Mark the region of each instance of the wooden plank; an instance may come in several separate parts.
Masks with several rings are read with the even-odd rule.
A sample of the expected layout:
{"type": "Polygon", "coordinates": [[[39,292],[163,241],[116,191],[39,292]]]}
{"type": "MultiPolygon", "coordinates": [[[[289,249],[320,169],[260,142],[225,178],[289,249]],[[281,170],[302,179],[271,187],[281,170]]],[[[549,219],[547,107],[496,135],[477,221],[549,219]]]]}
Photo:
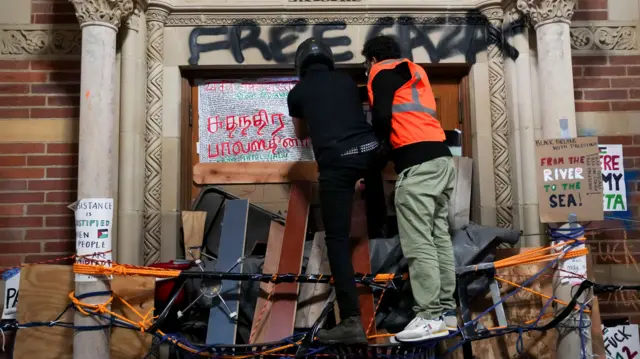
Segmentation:
{"type": "MultiPolygon", "coordinates": [[[[364,273],[371,273],[371,268],[369,246],[369,241],[367,233],[366,205],[362,197],[362,193],[359,185],[354,200],[352,209],[351,232],[350,236],[352,240],[352,253],[351,258],[355,272],[364,273]]],[[[362,285],[357,285],[361,316],[361,320],[363,327],[366,331],[375,315],[374,300],[373,293],[370,287],[362,285]]],[[[369,331],[368,335],[376,335],[375,322],[369,331]]]]}
{"type": "MultiPolygon", "coordinates": [[[[250,343],[260,343],[265,342],[265,338],[267,326],[266,324],[269,320],[271,314],[272,300],[267,300],[275,284],[271,283],[260,283],[260,289],[256,304],[256,308],[254,313],[250,339],[250,343]]],[[[285,227],[281,224],[273,221],[270,226],[270,230],[267,243],[267,247],[263,267],[263,273],[277,273],[282,247],[285,227]]]]}
{"type": "MultiPolygon", "coordinates": [[[[300,273],[309,212],[309,200],[311,196],[311,183],[306,181],[292,182],[287,216],[281,253],[287,255],[281,256],[278,267],[278,273],[300,273]]],[[[298,292],[298,283],[283,283],[276,286],[274,293],[270,319],[267,324],[268,329],[264,341],[278,341],[293,334],[298,292]]]]}
{"type": "MultiPolygon", "coordinates": [[[[111,288],[114,294],[123,299],[129,304],[139,313],[145,315],[154,309],[155,284],[155,278],[151,277],[134,277],[114,276],[111,284],[111,288]]],[[[145,358],[151,346],[153,337],[149,334],[124,328],[113,327],[111,334],[111,359],[140,359],[145,358]]],[[[137,322],[141,320],[137,314],[119,300],[114,299],[112,309],[112,311],[129,319],[137,322]]]]}
{"type": "MultiPolygon", "coordinates": [[[[315,283],[305,283],[300,285],[300,294],[298,298],[298,304],[295,323],[295,328],[310,328],[319,317],[331,292],[331,287],[329,284],[315,283]]],[[[316,232],[315,234],[306,269],[306,274],[331,274],[325,242],[325,232],[316,232]]]]}
{"type": "Polygon", "coordinates": [[[185,258],[190,259],[194,261],[200,259],[200,253],[203,241],[205,225],[207,216],[207,212],[203,211],[185,211],[183,210],[181,214],[184,237],[184,244],[185,258]],[[192,249],[190,248],[198,248],[196,249],[192,249]],[[191,253],[188,250],[191,249],[191,253]]]}
{"type": "MultiPolygon", "coordinates": [[[[61,265],[32,265],[21,268],[20,287],[16,320],[20,323],[43,322],[49,322],[56,319],[65,309],[69,303],[69,293],[74,290],[74,275],[71,266],[61,265]]],[[[14,359],[71,359],[73,355],[73,329],[58,327],[33,327],[18,330],[14,352],[14,359]]],[[[59,320],[65,322],[73,322],[74,316],[74,310],[69,310],[59,320]]]]}
{"type": "MultiPolygon", "coordinates": [[[[194,165],[193,172],[193,180],[197,185],[214,184],[255,184],[278,183],[289,183],[295,181],[307,181],[316,182],[318,177],[317,166],[316,162],[306,161],[300,162],[248,162],[226,163],[199,163],[194,165]]],[[[383,178],[387,180],[395,180],[396,176],[393,166],[390,162],[383,172],[383,178]]]]}
{"type": "Polygon", "coordinates": [[[456,181],[453,193],[450,201],[448,217],[450,226],[453,229],[458,229],[465,225],[469,224],[470,219],[471,201],[472,176],[473,166],[473,160],[465,157],[454,157],[454,163],[456,167],[456,181]]]}
{"type": "MultiPolygon", "coordinates": [[[[244,254],[245,239],[249,205],[248,200],[230,200],[225,203],[225,209],[221,231],[221,238],[215,270],[228,272],[244,254]]],[[[230,318],[229,313],[220,299],[216,298],[214,302],[214,307],[210,309],[206,342],[207,345],[219,343],[224,344],[235,344],[237,327],[236,321],[230,318]]],[[[241,283],[237,281],[222,281],[220,295],[229,309],[238,314],[241,283]]],[[[242,273],[242,262],[232,269],[230,273],[242,273]]]]}

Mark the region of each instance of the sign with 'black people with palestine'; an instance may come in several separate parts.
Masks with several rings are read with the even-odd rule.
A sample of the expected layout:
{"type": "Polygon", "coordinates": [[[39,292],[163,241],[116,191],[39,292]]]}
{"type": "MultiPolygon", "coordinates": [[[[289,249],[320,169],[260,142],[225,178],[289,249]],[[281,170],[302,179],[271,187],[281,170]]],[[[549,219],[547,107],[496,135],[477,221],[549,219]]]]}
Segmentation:
{"type": "Polygon", "coordinates": [[[603,190],[599,151],[597,137],[579,137],[577,138],[540,140],[536,141],[537,186],[541,222],[545,223],[554,222],[565,222],[572,213],[576,215],[579,221],[603,220],[603,190]]]}

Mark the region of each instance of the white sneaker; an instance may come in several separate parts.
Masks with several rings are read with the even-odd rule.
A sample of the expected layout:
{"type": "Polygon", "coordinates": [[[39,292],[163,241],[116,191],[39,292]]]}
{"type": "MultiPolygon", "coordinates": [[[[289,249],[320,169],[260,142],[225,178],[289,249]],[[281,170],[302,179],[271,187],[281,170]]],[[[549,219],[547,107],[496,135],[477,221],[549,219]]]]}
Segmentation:
{"type": "Polygon", "coordinates": [[[441,337],[448,336],[449,332],[443,320],[428,320],[420,317],[416,317],[408,324],[402,332],[396,334],[396,339],[401,342],[418,342],[441,337]]]}

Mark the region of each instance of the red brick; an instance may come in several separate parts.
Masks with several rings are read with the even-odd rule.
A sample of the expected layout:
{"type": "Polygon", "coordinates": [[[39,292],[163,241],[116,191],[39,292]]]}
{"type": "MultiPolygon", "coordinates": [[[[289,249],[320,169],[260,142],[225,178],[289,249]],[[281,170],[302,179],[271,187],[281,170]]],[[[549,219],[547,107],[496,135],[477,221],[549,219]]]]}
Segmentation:
{"type": "Polygon", "coordinates": [[[21,229],[12,229],[6,230],[8,229],[4,229],[0,230],[0,239],[3,241],[19,241],[23,240],[25,235],[25,231],[21,229]]]}
{"type": "Polygon", "coordinates": [[[0,228],[14,228],[35,227],[43,227],[43,217],[0,217],[0,228]]]}
{"type": "Polygon", "coordinates": [[[35,94],[45,93],[46,94],[77,94],[80,92],[80,88],[79,84],[65,84],[58,83],[54,84],[35,84],[31,85],[31,92],[35,94]]]}
{"type": "Polygon", "coordinates": [[[49,242],[45,242],[45,245],[44,252],[62,252],[66,253],[75,252],[76,248],[76,244],[75,240],[71,241],[61,241],[49,242]]]}
{"type": "Polygon", "coordinates": [[[0,267],[15,267],[20,265],[22,257],[17,255],[0,255],[0,267]]]}
{"type": "Polygon", "coordinates": [[[577,112],[588,112],[605,111],[609,111],[610,107],[609,102],[585,102],[579,101],[575,103],[575,107],[577,112]]]}
{"type": "Polygon", "coordinates": [[[75,13],[75,9],[72,3],[65,1],[53,1],[53,12],[58,14],[65,13],[69,13],[73,14],[75,13]]]}
{"type": "Polygon", "coordinates": [[[580,66],[573,66],[573,76],[576,77],[581,77],[583,73],[583,70],[584,68],[580,66]]]}
{"type": "Polygon", "coordinates": [[[75,201],[77,198],[77,193],[74,191],[68,191],[64,192],[50,192],[46,194],[46,202],[59,203],[69,203],[75,201]]]}
{"type": "Polygon", "coordinates": [[[67,208],[67,204],[32,204],[27,206],[27,215],[64,215],[69,214],[71,210],[67,208]]]}
{"type": "Polygon", "coordinates": [[[610,80],[606,78],[582,78],[580,79],[574,79],[574,84],[575,88],[579,89],[588,88],[611,88],[610,80]]]}
{"type": "Polygon", "coordinates": [[[620,101],[618,102],[612,102],[611,105],[612,111],[635,111],[640,110],[640,101],[620,101]]]}
{"type": "Polygon", "coordinates": [[[29,93],[29,85],[19,84],[0,84],[0,94],[25,94],[29,93]]]}
{"type": "Polygon", "coordinates": [[[610,56],[609,59],[611,64],[614,65],[638,65],[640,62],[640,55],[632,55],[628,56],[610,56]]]}
{"type": "Polygon", "coordinates": [[[0,69],[5,70],[11,70],[28,69],[29,67],[29,62],[27,61],[7,60],[4,60],[0,61],[0,69]]]}
{"type": "Polygon", "coordinates": [[[605,65],[608,63],[607,58],[606,56],[574,56],[573,58],[572,56],[572,61],[573,65],[605,65]]]}
{"type": "Polygon", "coordinates": [[[51,72],[49,75],[49,81],[52,82],[80,82],[80,73],[79,71],[76,71],[72,72],[51,72]]]}
{"type": "MultiPolygon", "coordinates": [[[[8,216],[23,215],[24,213],[24,206],[22,205],[17,205],[13,204],[15,205],[0,205],[0,216],[8,216]]],[[[0,240],[2,240],[1,236],[0,240]]]]}
{"type": "Polygon", "coordinates": [[[70,252],[65,255],[61,254],[37,255],[27,255],[25,259],[25,263],[31,263],[29,264],[38,263],[43,263],[52,264],[65,265],[65,264],[69,265],[73,263],[73,258],[64,258],[73,254],[70,252]]]}
{"type": "Polygon", "coordinates": [[[630,90],[629,91],[629,98],[632,99],[640,99],[640,90],[636,89],[632,89],[630,90]]]}
{"type": "Polygon", "coordinates": [[[77,95],[74,95],[70,96],[48,96],[47,99],[47,105],[52,106],[71,106],[75,107],[80,105],[80,97],[77,95]]]}
{"type": "MultiPolygon", "coordinates": [[[[623,158],[623,164],[625,169],[633,168],[635,165],[635,159],[631,158],[623,158]]],[[[627,189],[627,191],[630,191],[630,189],[627,189]]],[[[598,141],[600,142],[600,138],[598,141]]]]}
{"type": "Polygon", "coordinates": [[[75,14],[34,14],[32,18],[34,24],[73,24],[78,22],[77,18],[76,18],[75,14]]]}
{"type": "Polygon", "coordinates": [[[77,165],[77,156],[73,155],[44,155],[40,156],[27,156],[27,166],[66,166],[77,165]]]}
{"type": "Polygon", "coordinates": [[[640,144],[640,135],[634,135],[633,138],[633,142],[636,144],[640,144]]]}
{"type": "Polygon", "coordinates": [[[628,77],[624,78],[612,78],[611,80],[611,84],[613,88],[635,88],[640,87],[640,77],[628,77]]]}
{"type": "Polygon", "coordinates": [[[69,240],[75,238],[75,228],[52,228],[48,229],[30,229],[26,231],[25,240],[69,240]]]}
{"type": "Polygon", "coordinates": [[[74,220],[75,220],[73,216],[49,216],[45,217],[45,226],[48,227],[58,227],[71,228],[75,228],[74,220]]]}
{"type": "Polygon", "coordinates": [[[627,75],[632,76],[640,76],[640,66],[627,66],[627,75]]]}
{"type": "Polygon", "coordinates": [[[572,18],[572,21],[586,21],[603,20],[607,20],[608,18],[608,13],[609,12],[600,10],[588,11],[581,11],[577,10],[574,14],[572,18]]]}
{"type": "Polygon", "coordinates": [[[620,100],[624,99],[625,101],[628,97],[628,90],[585,90],[584,92],[585,100],[614,100],[612,99],[620,100]]]}
{"type": "Polygon", "coordinates": [[[77,167],[52,167],[46,169],[46,177],[49,178],[76,178],[77,176],[77,167]]]}
{"type": "Polygon", "coordinates": [[[46,96],[0,96],[0,106],[14,107],[25,106],[44,106],[46,103],[46,96]]]}
{"type": "Polygon", "coordinates": [[[607,9],[608,1],[609,0],[579,0],[581,1],[577,2],[576,8],[581,10],[590,9],[607,9]]]}
{"type": "Polygon", "coordinates": [[[0,178],[7,179],[25,179],[44,178],[44,168],[0,168],[0,178]]]}
{"type": "MultiPolygon", "coordinates": [[[[27,181],[13,180],[10,181],[6,180],[0,180],[0,191],[5,191],[26,190],[27,188],[27,181]]],[[[3,196],[5,196],[5,194],[1,194],[3,195],[0,195],[0,201],[3,196]]]]}
{"type": "Polygon", "coordinates": [[[598,143],[601,144],[615,144],[630,145],[634,142],[632,136],[598,136],[598,143]]]}
{"type": "Polygon", "coordinates": [[[29,181],[28,186],[28,190],[73,190],[77,189],[77,180],[72,180],[66,179],[62,180],[58,179],[54,180],[50,179],[48,180],[33,180],[29,181]]]}
{"type": "Polygon", "coordinates": [[[640,146],[627,146],[623,148],[623,153],[625,157],[640,157],[640,146]]]}
{"type": "Polygon", "coordinates": [[[9,118],[29,118],[29,109],[0,109],[0,118],[8,119],[9,118]]]}
{"type": "Polygon", "coordinates": [[[42,192],[12,192],[8,193],[4,193],[0,195],[0,203],[42,203],[45,198],[45,194],[42,192]]]}
{"type": "Polygon", "coordinates": [[[78,152],[78,144],[76,143],[48,143],[47,146],[47,153],[66,154],[77,154],[78,152]]]}
{"type": "Polygon", "coordinates": [[[40,13],[52,13],[53,7],[54,6],[50,3],[38,3],[32,2],[32,5],[31,10],[33,14],[40,13]]]}
{"type": "Polygon", "coordinates": [[[22,242],[24,243],[0,243],[0,253],[39,253],[41,250],[41,243],[28,243],[22,242]]]}
{"type": "Polygon", "coordinates": [[[6,82],[10,83],[14,82],[18,83],[31,82],[45,82],[47,78],[47,73],[39,72],[0,72],[0,82],[6,82]]]}
{"type": "Polygon", "coordinates": [[[581,91],[574,91],[574,98],[575,100],[579,100],[583,99],[583,92],[581,91]]]}
{"type": "Polygon", "coordinates": [[[25,166],[26,162],[26,156],[22,155],[13,155],[9,156],[0,156],[0,167],[21,166],[25,166]]]}
{"type": "Polygon", "coordinates": [[[30,118],[79,118],[79,108],[75,107],[65,107],[63,108],[32,108],[30,114],[30,118]]]}
{"type": "Polygon", "coordinates": [[[80,69],[81,65],[80,61],[68,60],[32,60],[31,63],[31,69],[36,70],[59,70],[80,69]]]}
{"type": "Polygon", "coordinates": [[[583,76],[590,77],[613,76],[625,76],[627,71],[625,67],[621,66],[589,66],[584,68],[583,76]]]}
{"type": "Polygon", "coordinates": [[[45,145],[41,143],[0,143],[0,154],[23,154],[44,153],[45,145]]]}

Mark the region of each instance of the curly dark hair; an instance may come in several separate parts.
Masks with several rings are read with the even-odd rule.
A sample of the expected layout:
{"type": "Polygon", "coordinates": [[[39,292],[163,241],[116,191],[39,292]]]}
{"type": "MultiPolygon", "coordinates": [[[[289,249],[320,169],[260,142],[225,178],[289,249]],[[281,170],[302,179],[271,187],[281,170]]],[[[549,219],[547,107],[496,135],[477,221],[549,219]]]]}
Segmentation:
{"type": "Polygon", "coordinates": [[[375,57],[377,61],[381,61],[389,59],[402,58],[402,53],[399,43],[391,36],[381,35],[367,40],[363,47],[362,54],[368,62],[370,61],[375,57]]]}

